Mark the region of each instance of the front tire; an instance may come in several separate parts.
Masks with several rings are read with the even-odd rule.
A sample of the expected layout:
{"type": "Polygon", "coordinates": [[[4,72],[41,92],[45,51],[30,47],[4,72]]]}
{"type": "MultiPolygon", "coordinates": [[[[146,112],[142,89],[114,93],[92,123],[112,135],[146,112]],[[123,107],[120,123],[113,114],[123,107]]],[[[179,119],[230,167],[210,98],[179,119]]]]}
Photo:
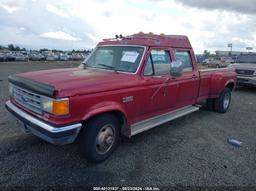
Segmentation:
{"type": "Polygon", "coordinates": [[[104,160],[109,157],[118,145],[119,144],[120,124],[117,118],[114,116],[110,114],[105,114],[98,116],[88,121],[88,122],[83,128],[81,132],[79,143],[79,151],[83,157],[84,157],[93,162],[100,162],[104,160]]]}
{"type": "Polygon", "coordinates": [[[215,111],[221,113],[226,113],[230,105],[231,101],[231,90],[229,88],[225,88],[221,93],[219,97],[215,100],[215,111]]]}

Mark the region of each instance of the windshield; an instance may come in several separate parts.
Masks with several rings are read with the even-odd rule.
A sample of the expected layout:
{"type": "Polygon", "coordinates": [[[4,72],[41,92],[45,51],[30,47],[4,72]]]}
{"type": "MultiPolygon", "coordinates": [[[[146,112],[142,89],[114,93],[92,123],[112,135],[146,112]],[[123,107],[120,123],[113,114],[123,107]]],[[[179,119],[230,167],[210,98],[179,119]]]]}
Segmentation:
{"type": "Polygon", "coordinates": [[[238,56],[237,63],[247,63],[245,64],[249,63],[252,64],[256,64],[256,55],[254,54],[250,55],[241,55],[239,58],[238,56]]]}
{"type": "Polygon", "coordinates": [[[104,69],[119,71],[126,72],[135,73],[139,65],[143,55],[144,49],[144,47],[130,46],[104,46],[100,47],[97,47],[95,51],[91,54],[89,58],[83,62],[84,66],[87,67],[97,68],[104,69]]]}

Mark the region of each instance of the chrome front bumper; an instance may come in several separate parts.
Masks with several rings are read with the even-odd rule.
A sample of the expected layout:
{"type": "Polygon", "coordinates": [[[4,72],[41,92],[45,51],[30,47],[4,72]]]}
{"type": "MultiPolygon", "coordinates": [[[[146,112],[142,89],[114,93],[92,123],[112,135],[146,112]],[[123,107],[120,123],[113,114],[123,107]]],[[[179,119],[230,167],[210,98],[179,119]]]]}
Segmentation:
{"type": "Polygon", "coordinates": [[[79,132],[82,125],[81,123],[71,124],[73,125],[61,126],[54,126],[36,118],[30,115],[19,108],[9,101],[7,101],[5,105],[6,109],[16,117],[22,124],[24,130],[30,132],[35,135],[46,141],[56,145],[61,145],[68,144],[74,142],[74,141],[78,135],[79,132]]]}
{"type": "Polygon", "coordinates": [[[242,76],[238,75],[237,78],[237,84],[240,85],[256,86],[256,77],[253,76],[253,77],[242,76]]]}

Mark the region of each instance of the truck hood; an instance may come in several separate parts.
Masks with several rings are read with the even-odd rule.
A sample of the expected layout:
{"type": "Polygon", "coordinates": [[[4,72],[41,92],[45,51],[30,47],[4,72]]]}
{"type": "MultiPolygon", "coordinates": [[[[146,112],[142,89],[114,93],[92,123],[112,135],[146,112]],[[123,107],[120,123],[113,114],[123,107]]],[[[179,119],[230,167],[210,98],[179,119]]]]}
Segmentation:
{"type": "Polygon", "coordinates": [[[238,63],[230,65],[236,69],[251,70],[256,70],[256,64],[250,63],[238,63]]]}
{"type": "Polygon", "coordinates": [[[117,73],[113,71],[109,70],[92,69],[90,68],[85,69],[77,68],[67,68],[65,69],[59,69],[47,70],[18,74],[18,76],[44,84],[49,85],[53,87],[57,93],[56,97],[67,97],[77,95],[88,94],[100,92],[109,91],[117,89],[128,88],[134,86],[135,82],[138,77],[137,75],[122,73],[117,73]]]}

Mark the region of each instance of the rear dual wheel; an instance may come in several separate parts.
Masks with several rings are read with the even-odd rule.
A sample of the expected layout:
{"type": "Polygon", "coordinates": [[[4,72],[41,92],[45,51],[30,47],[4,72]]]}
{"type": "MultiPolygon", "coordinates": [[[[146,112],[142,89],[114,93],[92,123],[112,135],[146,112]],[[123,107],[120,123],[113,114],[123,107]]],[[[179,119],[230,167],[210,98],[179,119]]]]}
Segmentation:
{"type": "Polygon", "coordinates": [[[226,113],[230,105],[231,101],[231,92],[230,88],[225,88],[221,93],[218,98],[214,99],[207,99],[206,104],[206,106],[208,110],[212,110],[220,113],[226,113]]]}
{"type": "Polygon", "coordinates": [[[215,101],[214,105],[215,107],[215,111],[219,112],[220,113],[226,113],[226,112],[228,109],[230,105],[231,101],[231,90],[229,88],[225,88],[220,95],[215,101]]]}

